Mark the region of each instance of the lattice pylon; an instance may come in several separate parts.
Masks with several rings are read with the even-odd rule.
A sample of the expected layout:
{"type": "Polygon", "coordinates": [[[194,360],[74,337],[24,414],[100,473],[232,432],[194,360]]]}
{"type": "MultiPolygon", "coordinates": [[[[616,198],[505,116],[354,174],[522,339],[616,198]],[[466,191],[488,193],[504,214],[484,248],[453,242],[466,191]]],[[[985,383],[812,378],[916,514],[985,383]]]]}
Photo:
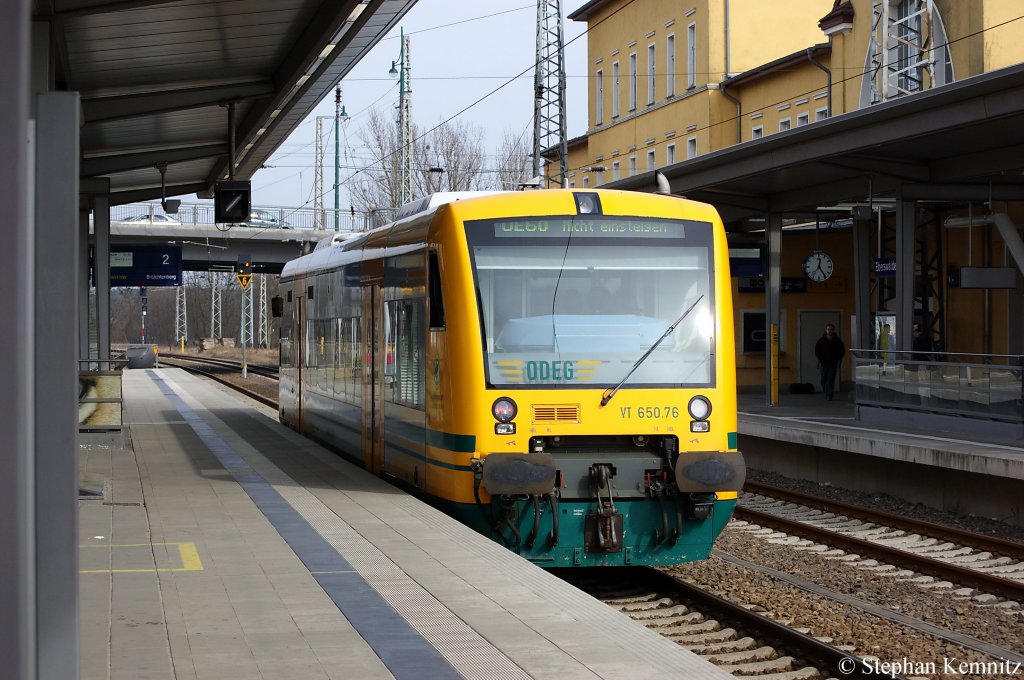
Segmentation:
{"type": "Polygon", "coordinates": [[[176,288],[176,327],[175,338],[177,342],[188,342],[187,327],[187,303],[186,288],[184,283],[176,288]]]}
{"type": "Polygon", "coordinates": [[[324,156],[323,137],[323,122],[325,117],[320,116],[316,120],[314,176],[314,229],[319,230],[325,229],[323,173],[324,156]]]}
{"type": "Polygon", "coordinates": [[[253,286],[249,286],[241,292],[242,308],[242,312],[240,320],[240,337],[243,344],[247,346],[252,346],[253,342],[253,286]]]}
{"type": "Polygon", "coordinates": [[[566,81],[564,51],[564,38],[561,5],[561,0],[538,0],[537,17],[533,167],[534,176],[541,176],[541,153],[546,149],[557,149],[559,168],[558,173],[551,173],[547,181],[549,186],[562,187],[568,171],[567,130],[565,103],[566,81]]]}
{"type": "Polygon", "coordinates": [[[260,288],[258,312],[259,316],[258,330],[259,346],[265,348],[269,348],[269,330],[267,300],[267,274],[258,274],[254,277],[258,280],[259,290],[260,288]]]}
{"type": "Polygon", "coordinates": [[[413,141],[411,111],[411,68],[410,45],[409,37],[402,30],[401,41],[399,75],[398,155],[398,169],[397,202],[396,209],[412,200],[412,148],[413,141]]]}
{"type": "Polygon", "coordinates": [[[934,9],[933,0],[872,0],[872,34],[869,45],[871,90],[872,104],[931,88],[935,84],[934,57],[931,42],[934,9]]]}
{"type": "Polygon", "coordinates": [[[211,289],[211,337],[218,339],[222,339],[222,302],[220,280],[220,275],[214,272],[210,272],[209,277],[211,289]]]}

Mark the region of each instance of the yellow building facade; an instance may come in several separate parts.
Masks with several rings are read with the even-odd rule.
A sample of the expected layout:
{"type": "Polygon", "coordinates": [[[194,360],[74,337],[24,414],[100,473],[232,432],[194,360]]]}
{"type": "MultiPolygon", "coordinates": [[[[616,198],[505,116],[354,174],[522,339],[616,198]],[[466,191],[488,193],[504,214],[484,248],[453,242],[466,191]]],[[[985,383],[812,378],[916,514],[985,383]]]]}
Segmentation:
{"type": "MultiPolygon", "coordinates": [[[[753,0],[692,0],[687,3],[667,3],[656,0],[592,0],[569,14],[570,19],[588,23],[588,131],[570,142],[567,183],[574,188],[592,187],[868,107],[887,100],[1024,62],[1024,6],[1015,0],[794,0],[780,4],[753,0]],[[893,36],[924,49],[884,47],[893,36]],[[888,21],[890,37],[878,32],[888,21]],[[916,60],[925,65],[905,69],[916,60]]],[[[962,290],[944,275],[963,266],[1004,266],[1007,262],[1005,246],[990,226],[970,229],[938,229],[939,241],[929,247],[941,256],[934,282],[945,309],[921,309],[922,319],[939,318],[947,351],[998,354],[1016,353],[1011,318],[1022,297],[1018,273],[1018,290],[962,290]]],[[[809,283],[805,293],[783,293],[781,382],[817,382],[806,362],[808,332],[800,320],[808,310],[831,310],[839,315],[841,336],[850,337],[854,307],[852,242],[848,231],[832,230],[825,214],[822,229],[784,231],[782,277],[802,277],[802,259],[813,249],[827,249],[836,261],[836,275],[824,284],[809,283]]],[[[764,352],[743,352],[738,346],[739,384],[764,384],[764,352]]],[[[743,310],[764,310],[764,293],[746,291],[734,277],[738,338],[742,338],[743,310]]],[[[885,229],[895,223],[894,215],[884,212],[870,248],[880,256],[895,254],[885,229]]],[[[886,282],[872,279],[872,315],[887,316],[886,282]]],[[[930,216],[934,221],[989,210],[977,205],[930,216]]],[[[1022,205],[999,206],[1020,223],[1024,221],[1022,205]]],[[[757,242],[758,235],[737,238],[737,245],[757,242]]],[[[851,379],[849,362],[843,368],[845,380],[851,379]]]]}

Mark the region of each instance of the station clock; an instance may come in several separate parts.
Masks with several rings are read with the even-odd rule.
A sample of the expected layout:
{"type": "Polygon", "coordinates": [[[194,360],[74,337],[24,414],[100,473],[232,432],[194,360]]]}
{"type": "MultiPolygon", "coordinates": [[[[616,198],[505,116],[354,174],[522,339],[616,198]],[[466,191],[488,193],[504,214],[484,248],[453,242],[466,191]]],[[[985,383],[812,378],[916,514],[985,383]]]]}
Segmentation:
{"type": "Polygon", "coordinates": [[[806,277],[812,281],[817,282],[822,282],[828,279],[833,273],[834,265],[832,258],[826,253],[820,250],[815,250],[806,257],[803,264],[803,270],[806,277]]]}

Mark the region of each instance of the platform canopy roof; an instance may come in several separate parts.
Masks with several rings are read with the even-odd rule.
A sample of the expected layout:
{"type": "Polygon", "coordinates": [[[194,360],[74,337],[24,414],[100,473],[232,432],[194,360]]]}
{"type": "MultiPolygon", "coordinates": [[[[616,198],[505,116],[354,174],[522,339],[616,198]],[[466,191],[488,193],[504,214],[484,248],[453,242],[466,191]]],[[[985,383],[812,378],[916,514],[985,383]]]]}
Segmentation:
{"type": "MultiPolygon", "coordinates": [[[[732,231],[754,227],[768,213],[812,217],[822,208],[899,199],[951,203],[1024,200],[1024,65],[1016,65],[793,129],[729,147],[663,168],[673,194],[714,204],[732,231]]],[[[656,185],[653,171],[605,184],[607,188],[653,191],[656,185]]]]}
{"type": "Polygon", "coordinates": [[[165,168],[166,197],[193,194],[208,195],[214,182],[227,177],[233,128],[236,179],[248,179],[335,86],[400,19],[417,0],[34,0],[35,48],[44,49],[49,38],[52,89],[81,93],[81,175],[86,193],[90,178],[109,178],[112,205],[163,197],[160,168],[165,168]]]}

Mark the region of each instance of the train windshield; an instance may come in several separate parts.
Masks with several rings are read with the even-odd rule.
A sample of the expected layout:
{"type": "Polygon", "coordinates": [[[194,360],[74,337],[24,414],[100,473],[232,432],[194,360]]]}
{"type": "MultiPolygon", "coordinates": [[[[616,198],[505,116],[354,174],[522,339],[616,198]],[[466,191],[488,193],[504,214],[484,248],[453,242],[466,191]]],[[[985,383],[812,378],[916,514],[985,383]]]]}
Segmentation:
{"type": "Polygon", "coordinates": [[[714,299],[712,285],[712,225],[705,222],[589,215],[483,220],[467,223],[467,235],[481,307],[488,383],[495,386],[600,387],[616,385],[695,300],[694,309],[635,371],[624,386],[711,386],[714,381],[714,299]]]}

